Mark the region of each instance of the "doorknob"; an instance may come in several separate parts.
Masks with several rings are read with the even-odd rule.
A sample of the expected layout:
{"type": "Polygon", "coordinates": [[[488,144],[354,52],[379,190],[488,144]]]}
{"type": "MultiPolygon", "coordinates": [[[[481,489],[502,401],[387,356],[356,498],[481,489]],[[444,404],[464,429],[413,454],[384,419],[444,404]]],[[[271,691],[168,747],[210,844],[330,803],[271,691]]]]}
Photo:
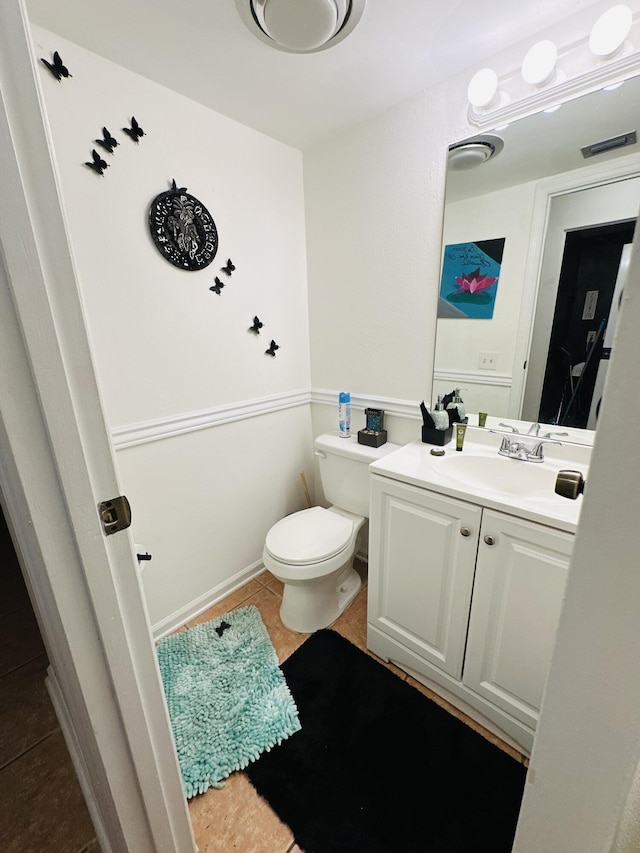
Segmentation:
{"type": "Polygon", "coordinates": [[[560,470],[557,475],[555,486],[555,493],[563,497],[573,500],[577,499],[578,496],[584,492],[586,482],[581,472],[574,470],[560,470]]]}

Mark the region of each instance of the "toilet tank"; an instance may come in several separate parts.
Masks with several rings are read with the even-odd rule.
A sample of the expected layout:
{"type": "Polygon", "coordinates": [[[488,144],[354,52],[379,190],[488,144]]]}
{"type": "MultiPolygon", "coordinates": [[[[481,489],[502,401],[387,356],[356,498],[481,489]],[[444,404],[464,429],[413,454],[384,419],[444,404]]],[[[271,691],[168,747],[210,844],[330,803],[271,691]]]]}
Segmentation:
{"type": "Polygon", "coordinates": [[[401,446],[387,442],[379,448],[368,447],[357,442],[357,437],[343,438],[337,432],[321,434],[314,440],[314,447],[318,462],[324,498],[332,505],[364,517],[369,516],[369,464],[398,449],[401,446]]]}

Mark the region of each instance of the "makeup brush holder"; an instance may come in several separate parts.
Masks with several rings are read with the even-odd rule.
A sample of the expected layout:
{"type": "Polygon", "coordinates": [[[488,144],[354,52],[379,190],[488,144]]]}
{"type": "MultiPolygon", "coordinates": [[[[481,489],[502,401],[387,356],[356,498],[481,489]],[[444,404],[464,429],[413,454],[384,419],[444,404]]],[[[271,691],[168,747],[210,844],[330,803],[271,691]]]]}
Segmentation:
{"type": "Polygon", "coordinates": [[[446,430],[440,430],[433,428],[422,426],[422,442],[442,446],[450,442],[453,436],[453,426],[450,425],[446,430]]]}

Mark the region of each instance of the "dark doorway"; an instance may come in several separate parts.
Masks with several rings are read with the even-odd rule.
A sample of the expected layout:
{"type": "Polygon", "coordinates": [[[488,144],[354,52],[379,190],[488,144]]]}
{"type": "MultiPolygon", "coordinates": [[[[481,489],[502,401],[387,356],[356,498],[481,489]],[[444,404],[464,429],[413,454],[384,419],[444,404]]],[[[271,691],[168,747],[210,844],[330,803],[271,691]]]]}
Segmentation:
{"type": "Polygon", "coordinates": [[[599,364],[603,354],[603,342],[622,254],[623,246],[633,240],[635,220],[600,226],[567,233],[557,294],[538,420],[547,423],[586,428],[599,364]]]}

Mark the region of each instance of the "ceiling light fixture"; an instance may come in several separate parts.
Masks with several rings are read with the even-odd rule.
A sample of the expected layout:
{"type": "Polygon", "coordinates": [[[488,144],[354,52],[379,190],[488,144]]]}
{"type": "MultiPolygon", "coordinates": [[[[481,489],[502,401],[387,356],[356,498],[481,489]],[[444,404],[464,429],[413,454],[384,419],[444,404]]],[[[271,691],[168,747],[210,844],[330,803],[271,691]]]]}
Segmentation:
{"type": "Polygon", "coordinates": [[[525,56],[522,64],[521,73],[523,78],[527,83],[538,86],[543,86],[550,82],[554,75],[558,51],[556,45],[550,40],[544,40],[537,43],[531,47],[525,56]]]}
{"type": "Polygon", "coordinates": [[[494,103],[496,98],[498,87],[498,78],[496,72],[490,68],[484,68],[477,72],[472,78],[468,86],[467,95],[470,104],[475,108],[486,109],[494,103]]]}
{"type": "Polygon", "coordinates": [[[262,41],[279,50],[302,54],[324,50],[343,40],[354,28],[362,16],[366,0],[272,0],[236,0],[236,5],[242,19],[252,33],[262,41]]]}
{"type": "Polygon", "coordinates": [[[632,23],[632,13],[629,7],[622,3],[611,8],[600,16],[593,27],[589,39],[589,47],[592,53],[602,59],[610,59],[621,49],[630,31],[632,23]]]}
{"type": "Polygon", "coordinates": [[[504,142],[500,137],[490,134],[485,134],[450,146],[448,154],[448,168],[454,171],[462,171],[477,167],[485,163],[491,158],[496,156],[503,150],[504,142]]]}

